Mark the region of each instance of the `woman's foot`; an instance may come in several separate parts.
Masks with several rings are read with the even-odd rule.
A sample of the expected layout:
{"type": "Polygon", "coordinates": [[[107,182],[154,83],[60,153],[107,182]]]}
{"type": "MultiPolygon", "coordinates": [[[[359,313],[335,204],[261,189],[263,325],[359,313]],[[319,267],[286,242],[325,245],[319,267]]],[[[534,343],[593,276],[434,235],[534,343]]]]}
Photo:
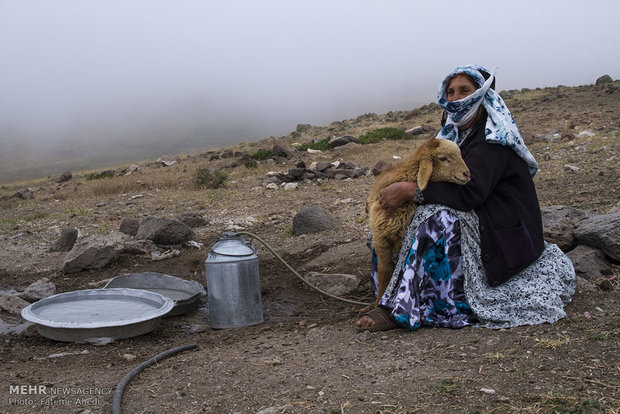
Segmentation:
{"type": "Polygon", "coordinates": [[[382,307],[375,307],[360,318],[355,324],[359,332],[368,330],[372,332],[389,330],[395,328],[396,326],[390,315],[390,310],[382,307]]]}
{"type": "Polygon", "coordinates": [[[362,316],[365,315],[373,309],[374,309],[375,305],[374,303],[371,303],[358,311],[358,316],[362,316]]]}

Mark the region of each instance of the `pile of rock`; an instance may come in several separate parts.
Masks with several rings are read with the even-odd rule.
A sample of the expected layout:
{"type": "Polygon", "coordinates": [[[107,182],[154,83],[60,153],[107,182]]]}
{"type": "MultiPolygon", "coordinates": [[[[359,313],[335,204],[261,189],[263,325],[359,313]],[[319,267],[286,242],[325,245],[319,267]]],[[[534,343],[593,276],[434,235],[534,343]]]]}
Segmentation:
{"type": "Polygon", "coordinates": [[[557,244],[573,262],[577,276],[587,280],[598,282],[600,287],[604,289],[612,287],[604,276],[610,273],[612,261],[620,263],[620,212],[617,207],[607,214],[601,215],[594,215],[589,212],[565,206],[550,206],[542,209],[545,239],[549,242],[557,244]]]}
{"type": "Polygon", "coordinates": [[[171,245],[178,245],[191,241],[195,234],[192,228],[207,225],[207,220],[197,213],[187,212],[174,219],[148,216],[139,223],[133,219],[125,219],[121,222],[119,230],[106,235],[91,235],[75,243],[75,232],[64,229],[59,239],[52,247],[53,251],[68,251],[63,263],[62,270],[66,273],[75,273],[83,270],[104,268],[123,254],[148,254],[158,249],[158,246],[164,249],[171,245]],[[66,243],[61,242],[70,236],[75,244],[67,249],[66,243]],[[65,246],[63,250],[57,249],[57,245],[65,246]]]}
{"type": "Polygon", "coordinates": [[[272,183],[278,185],[285,183],[297,182],[301,181],[308,182],[315,180],[357,178],[372,174],[370,167],[361,167],[352,162],[338,161],[333,162],[313,162],[307,169],[304,162],[298,163],[295,168],[281,171],[273,171],[267,173],[267,184],[272,183]]]}

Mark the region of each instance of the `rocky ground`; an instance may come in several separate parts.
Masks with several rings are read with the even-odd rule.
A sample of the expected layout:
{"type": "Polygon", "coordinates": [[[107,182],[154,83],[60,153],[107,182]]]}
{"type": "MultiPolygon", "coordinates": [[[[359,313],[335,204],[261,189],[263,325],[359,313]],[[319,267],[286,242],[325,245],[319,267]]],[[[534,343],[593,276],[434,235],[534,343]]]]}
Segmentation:
{"type": "MultiPolygon", "coordinates": [[[[580,274],[589,281],[581,282],[564,319],[555,324],[494,331],[481,328],[398,330],[381,333],[358,333],[353,325],[359,307],[323,297],[301,283],[259,243],[260,278],[265,322],[257,326],[219,330],[211,329],[206,301],[195,313],[164,319],[157,330],[148,334],[103,345],[54,342],[41,336],[5,304],[0,317],[0,412],[110,412],[115,385],[136,365],[165,350],[185,344],[198,344],[198,349],[179,354],[143,371],[129,385],[123,397],[123,412],[140,413],[479,413],[616,413],[620,408],[620,390],[618,264],[606,251],[597,269],[580,274]],[[18,394],[16,386],[34,386],[47,394],[18,394]]],[[[299,272],[344,273],[358,277],[361,285],[347,297],[369,302],[368,281],[369,256],[364,243],[368,229],[363,203],[373,181],[372,175],[348,173],[317,180],[296,181],[284,189],[269,171],[288,171],[304,164],[339,161],[354,164],[363,172],[377,163],[406,155],[417,140],[427,138],[437,131],[441,113],[434,104],[410,111],[370,114],[324,126],[301,126],[290,135],[175,158],[171,166],[157,161],[111,170],[111,178],[88,179],[99,172],[74,172],[70,178],[51,177],[28,183],[6,184],[0,188],[0,293],[12,296],[45,277],[57,293],[103,286],[108,279],[122,274],[153,271],[205,283],[204,263],[208,250],[225,231],[244,229],[261,236],[299,272]],[[207,220],[193,229],[192,240],[204,244],[202,250],[178,243],[179,256],[153,262],[150,252],[119,255],[102,268],[78,271],[64,267],[67,252],[48,252],[64,228],[77,228],[78,244],[91,237],[109,237],[125,219],[141,221],[148,215],[171,219],[190,212],[207,220]],[[351,144],[320,152],[292,150],[296,144],[346,135],[356,136],[381,127],[411,128],[421,126],[413,141],[385,141],[368,145],[351,144]],[[340,224],[319,233],[296,235],[292,219],[306,206],[319,206],[332,214],[340,224]],[[196,186],[196,175],[202,168],[227,172],[226,187],[205,190],[196,186]],[[273,149],[275,143],[290,153],[247,166],[243,155],[273,149]],[[13,196],[24,187],[31,187],[35,198],[13,196]]],[[[596,217],[617,210],[620,145],[620,81],[607,84],[508,91],[502,93],[541,167],[535,179],[541,207],[568,206],[596,217]]],[[[564,250],[573,250],[578,243],[569,234],[564,250]]]]}

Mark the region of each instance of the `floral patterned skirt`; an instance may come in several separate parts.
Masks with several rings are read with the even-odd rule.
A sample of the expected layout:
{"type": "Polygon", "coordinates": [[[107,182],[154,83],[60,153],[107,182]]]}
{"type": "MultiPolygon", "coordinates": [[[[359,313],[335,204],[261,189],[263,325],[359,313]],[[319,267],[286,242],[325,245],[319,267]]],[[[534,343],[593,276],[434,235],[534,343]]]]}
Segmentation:
{"type": "MultiPolygon", "coordinates": [[[[575,273],[571,262],[557,246],[546,243],[545,249],[538,260],[500,286],[492,287],[488,285],[480,257],[480,244],[477,216],[472,212],[463,212],[436,205],[424,205],[417,209],[404,237],[400,254],[394,258],[395,268],[392,278],[379,304],[391,309],[391,316],[399,326],[410,329],[416,329],[423,326],[458,328],[477,324],[495,329],[557,321],[565,316],[564,305],[570,301],[575,287],[575,273]]],[[[372,246],[370,234],[368,244],[372,252],[371,286],[376,296],[377,290],[377,259],[372,246]]]]}

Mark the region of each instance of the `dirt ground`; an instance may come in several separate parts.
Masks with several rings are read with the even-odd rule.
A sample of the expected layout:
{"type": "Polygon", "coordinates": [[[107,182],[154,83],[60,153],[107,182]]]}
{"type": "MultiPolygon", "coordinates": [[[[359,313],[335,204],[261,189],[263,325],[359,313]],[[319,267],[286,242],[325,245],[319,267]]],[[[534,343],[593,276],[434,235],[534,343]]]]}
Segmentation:
{"type": "MultiPolygon", "coordinates": [[[[254,413],[271,406],[276,413],[620,413],[620,303],[618,278],[612,282],[613,291],[579,288],[566,310],[568,316],[555,324],[493,330],[472,327],[456,330],[423,328],[416,331],[393,330],[381,333],[358,333],[354,326],[358,307],[321,296],[301,283],[258,243],[264,323],[255,326],[220,330],[210,329],[207,301],[194,313],[162,320],[160,328],[148,334],[103,345],[54,342],[39,335],[34,326],[25,327],[21,318],[0,311],[0,413],[88,413],[111,412],[114,388],[131,369],[157,354],[180,345],[197,344],[197,349],[184,352],[146,369],[131,381],[124,393],[122,408],[125,413],[254,413]],[[21,395],[19,386],[34,387],[21,395]]],[[[17,202],[7,200],[0,205],[0,215],[5,224],[0,235],[0,290],[20,289],[43,277],[49,277],[61,292],[103,286],[105,280],[126,273],[154,271],[204,283],[206,251],[182,247],[180,256],[156,263],[147,256],[126,256],[102,269],[70,274],[59,272],[65,254],[46,252],[62,227],[78,227],[82,236],[116,228],[122,217],[173,216],[187,210],[197,211],[210,219],[210,225],[197,229],[196,240],[212,247],[231,222],[241,222],[251,215],[257,222],[245,228],[263,238],[299,272],[349,273],[359,276],[363,284],[353,299],[370,302],[367,286],[369,255],[364,243],[368,228],[363,205],[373,177],[317,184],[301,184],[297,191],[267,190],[259,185],[266,180],[260,169],[256,173],[235,175],[227,188],[213,192],[185,189],[156,192],[151,196],[132,199],[132,193],[57,199],[55,195],[17,202]],[[311,235],[294,236],[290,229],[294,214],[308,204],[328,208],[341,222],[340,228],[311,235]]],[[[618,91],[588,86],[520,92],[506,100],[522,130],[538,136],[529,146],[542,167],[535,180],[541,206],[568,205],[602,215],[618,203],[620,136],[618,91]],[[593,136],[577,136],[583,130],[593,131],[593,136]]],[[[367,165],[409,151],[407,142],[384,142],[315,157],[332,157],[367,165]]],[[[395,125],[408,127],[438,123],[440,113],[432,109],[395,125]]],[[[79,193],[81,186],[70,182],[58,190],[79,193]]],[[[382,119],[365,128],[396,124],[382,119]]],[[[620,273],[615,264],[605,277],[612,278],[620,273]]],[[[328,134],[326,127],[315,133],[328,134]]],[[[332,133],[358,132],[352,129],[332,133]]]]}

